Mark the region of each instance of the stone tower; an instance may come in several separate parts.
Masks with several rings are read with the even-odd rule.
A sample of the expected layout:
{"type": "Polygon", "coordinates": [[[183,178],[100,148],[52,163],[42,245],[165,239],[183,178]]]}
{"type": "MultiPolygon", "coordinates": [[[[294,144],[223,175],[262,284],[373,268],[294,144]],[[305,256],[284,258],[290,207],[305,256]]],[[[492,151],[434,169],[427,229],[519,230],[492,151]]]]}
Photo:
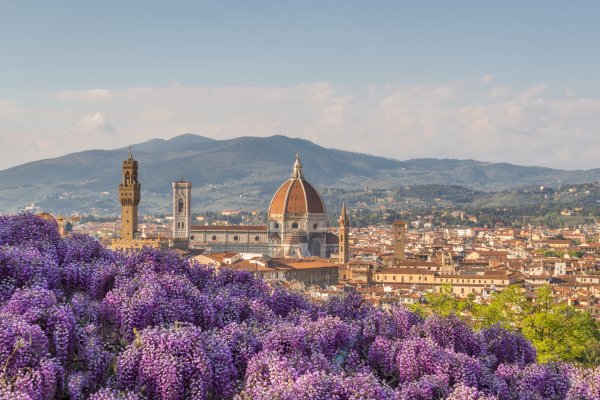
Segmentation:
{"type": "Polygon", "coordinates": [[[393,262],[401,262],[406,260],[405,250],[406,232],[406,222],[404,221],[398,220],[393,222],[393,237],[394,255],[393,262]]]}
{"type": "Polygon", "coordinates": [[[192,183],[184,180],[182,175],[182,179],[179,181],[172,182],[173,192],[173,239],[178,239],[189,240],[191,227],[191,195],[192,183]]]}
{"type": "Polygon", "coordinates": [[[345,264],[349,261],[349,220],[346,211],[345,203],[343,203],[339,220],[339,262],[345,264]]]}
{"type": "Polygon", "coordinates": [[[138,207],[140,200],[140,185],[138,181],[138,162],[133,159],[131,148],[129,150],[128,159],[123,161],[122,168],[122,181],[119,185],[119,198],[122,208],[122,217],[121,221],[122,225],[121,238],[129,240],[134,239],[137,232],[138,224],[138,207]]]}

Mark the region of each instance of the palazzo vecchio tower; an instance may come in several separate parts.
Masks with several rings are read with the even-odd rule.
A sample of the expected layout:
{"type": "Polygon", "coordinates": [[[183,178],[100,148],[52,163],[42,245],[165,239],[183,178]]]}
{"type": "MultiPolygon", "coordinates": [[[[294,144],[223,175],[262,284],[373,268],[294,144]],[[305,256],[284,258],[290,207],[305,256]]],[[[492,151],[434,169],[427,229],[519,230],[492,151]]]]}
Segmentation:
{"type": "Polygon", "coordinates": [[[119,198],[122,208],[122,222],[121,239],[133,240],[138,230],[138,207],[140,200],[140,184],[138,181],[138,161],[134,160],[132,154],[130,147],[129,150],[128,159],[123,161],[122,168],[122,181],[119,185],[119,198]]]}

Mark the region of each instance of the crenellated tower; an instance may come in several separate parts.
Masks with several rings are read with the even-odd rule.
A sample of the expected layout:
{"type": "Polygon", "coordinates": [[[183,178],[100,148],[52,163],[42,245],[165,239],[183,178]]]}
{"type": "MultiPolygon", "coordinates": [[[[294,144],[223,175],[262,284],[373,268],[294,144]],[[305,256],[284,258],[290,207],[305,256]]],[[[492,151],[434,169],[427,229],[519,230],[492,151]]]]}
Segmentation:
{"type": "Polygon", "coordinates": [[[349,221],[346,210],[345,203],[343,203],[339,220],[339,262],[346,264],[349,260],[349,221]]]}
{"type": "Polygon", "coordinates": [[[122,168],[122,181],[119,185],[119,198],[122,208],[122,213],[121,224],[122,222],[121,238],[130,240],[134,239],[138,228],[138,207],[140,200],[140,184],[138,180],[138,161],[134,160],[132,154],[130,146],[128,155],[128,159],[123,161],[122,168]]]}

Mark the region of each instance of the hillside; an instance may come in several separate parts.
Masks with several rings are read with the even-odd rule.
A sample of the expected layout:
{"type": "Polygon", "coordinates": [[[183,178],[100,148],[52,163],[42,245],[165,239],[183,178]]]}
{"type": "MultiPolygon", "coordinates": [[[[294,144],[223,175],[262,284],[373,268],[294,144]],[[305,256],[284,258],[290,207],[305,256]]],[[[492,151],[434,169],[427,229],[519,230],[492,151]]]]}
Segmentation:
{"type": "MultiPolygon", "coordinates": [[[[547,168],[518,166],[504,163],[488,163],[471,160],[419,159],[401,161],[357,153],[325,148],[306,140],[277,136],[263,138],[255,137],[243,137],[225,140],[216,140],[192,134],[185,134],[169,140],[155,139],[132,146],[135,158],[140,161],[140,180],[142,184],[142,212],[168,212],[170,207],[171,182],[180,177],[182,167],[186,179],[192,181],[194,186],[194,207],[200,209],[221,209],[225,208],[264,209],[277,187],[289,174],[296,153],[301,154],[305,176],[321,190],[325,188],[354,189],[365,187],[383,189],[416,184],[459,185],[471,190],[490,191],[506,190],[528,185],[541,185],[556,186],[567,183],[593,182],[600,180],[600,170],[568,171],[547,168]]],[[[33,203],[47,211],[65,213],[79,212],[109,215],[117,213],[116,186],[120,179],[121,161],[127,156],[127,148],[110,150],[90,150],[24,164],[0,172],[0,209],[6,212],[15,212],[33,203]]]]}

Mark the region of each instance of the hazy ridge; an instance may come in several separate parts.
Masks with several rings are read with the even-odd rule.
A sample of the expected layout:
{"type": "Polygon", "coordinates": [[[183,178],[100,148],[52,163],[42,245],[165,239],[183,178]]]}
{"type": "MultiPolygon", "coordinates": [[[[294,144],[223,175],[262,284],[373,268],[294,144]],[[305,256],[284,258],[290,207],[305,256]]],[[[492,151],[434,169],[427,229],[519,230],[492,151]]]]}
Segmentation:
{"type": "MultiPolygon", "coordinates": [[[[282,136],[260,137],[242,137],[225,140],[216,140],[192,134],[184,134],[169,140],[155,139],[132,146],[134,156],[140,163],[140,180],[142,184],[142,212],[170,212],[171,182],[180,178],[183,167],[185,179],[194,182],[194,208],[198,210],[230,208],[264,209],[277,186],[289,176],[296,152],[301,155],[306,178],[322,191],[331,188],[354,190],[365,188],[393,188],[405,185],[457,185],[473,190],[491,192],[507,190],[534,185],[556,186],[600,181],[600,169],[572,171],[469,160],[439,159],[415,159],[403,161],[326,148],[306,140],[282,136]]],[[[127,148],[111,150],[90,150],[23,164],[0,172],[0,209],[6,212],[14,212],[34,203],[47,211],[65,213],[78,212],[102,214],[117,214],[116,186],[120,179],[121,162],[127,155],[127,148]]]]}

